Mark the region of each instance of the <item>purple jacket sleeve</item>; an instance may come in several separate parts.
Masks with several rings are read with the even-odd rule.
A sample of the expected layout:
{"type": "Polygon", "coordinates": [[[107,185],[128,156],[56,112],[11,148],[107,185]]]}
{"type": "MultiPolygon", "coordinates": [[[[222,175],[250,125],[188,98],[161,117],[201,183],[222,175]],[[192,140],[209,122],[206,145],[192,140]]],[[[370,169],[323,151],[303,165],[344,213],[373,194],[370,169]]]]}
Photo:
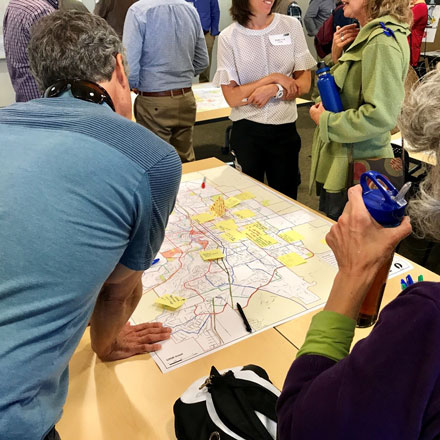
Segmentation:
{"type": "Polygon", "coordinates": [[[369,439],[433,439],[440,434],[440,283],[417,283],[408,288],[383,310],[378,322],[369,336],[356,344],[350,355],[338,362],[319,355],[304,355],[295,360],[287,376],[277,407],[279,439],[339,439],[344,438],[369,439]]]}

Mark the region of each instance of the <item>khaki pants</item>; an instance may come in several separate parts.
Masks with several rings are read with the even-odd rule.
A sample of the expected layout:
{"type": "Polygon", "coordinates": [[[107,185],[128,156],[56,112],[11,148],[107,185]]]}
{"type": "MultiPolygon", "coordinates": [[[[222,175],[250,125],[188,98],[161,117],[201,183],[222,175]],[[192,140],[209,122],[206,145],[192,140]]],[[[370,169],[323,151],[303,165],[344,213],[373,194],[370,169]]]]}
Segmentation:
{"type": "Polygon", "coordinates": [[[182,95],[159,97],[149,97],[138,95],[135,100],[134,113],[137,122],[149,129],[162,139],[174,146],[183,162],[194,161],[195,157],[193,146],[193,127],[195,122],[196,110],[196,103],[192,90],[182,95]]]}
{"type": "Polygon", "coordinates": [[[200,74],[199,78],[199,82],[201,83],[210,81],[210,73],[212,57],[212,52],[215,40],[215,36],[212,36],[209,32],[204,35],[209,57],[209,64],[207,68],[200,74]]]}

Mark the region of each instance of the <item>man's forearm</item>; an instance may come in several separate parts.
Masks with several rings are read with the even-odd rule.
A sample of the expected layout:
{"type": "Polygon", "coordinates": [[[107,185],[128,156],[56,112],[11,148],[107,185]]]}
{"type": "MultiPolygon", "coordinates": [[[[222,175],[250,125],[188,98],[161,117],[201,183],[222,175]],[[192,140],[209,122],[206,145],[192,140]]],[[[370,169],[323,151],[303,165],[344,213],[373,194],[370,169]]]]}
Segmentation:
{"type": "Polygon", "coordinates": [[[131,293],[121,299],[119,294],[114,293],[115,286],[110,284],[105,284],[100,293],[91,320],[91,339],[92,349],[102,358],[112,351],[112,345],[116,342],[116,338],[122,328],[131,316],[142,296],[142,283],[140,278],[135,285],[124,287],[131,289],[131,293]]]}

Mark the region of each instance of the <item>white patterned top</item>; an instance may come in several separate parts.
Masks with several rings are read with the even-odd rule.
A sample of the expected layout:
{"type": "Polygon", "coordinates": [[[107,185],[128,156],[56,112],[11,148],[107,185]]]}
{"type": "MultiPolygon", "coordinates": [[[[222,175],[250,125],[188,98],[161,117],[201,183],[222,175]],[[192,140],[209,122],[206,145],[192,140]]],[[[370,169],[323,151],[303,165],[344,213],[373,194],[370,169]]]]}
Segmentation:
{"type": "MultiPolygon", "coordinates": [[[[221,32],[218,43],[217,69],[213,82],[216,86],[227,85],[233,80],[240,86],[260,79],[275,72],[291,76],[292,72],[312,69],[317,64],[308,49],[302,27],[296,18],[275,13],[272,23],[264,29],[260,30],[248,29],[235,22],[221,32]]],[[[234,121],[245,119],[260,123],[277,125],[297,121],[297,110],[295,101],[283,101],[273,98],[262,108],[249,105],[232,108],[230,119],[234,121]]]]}

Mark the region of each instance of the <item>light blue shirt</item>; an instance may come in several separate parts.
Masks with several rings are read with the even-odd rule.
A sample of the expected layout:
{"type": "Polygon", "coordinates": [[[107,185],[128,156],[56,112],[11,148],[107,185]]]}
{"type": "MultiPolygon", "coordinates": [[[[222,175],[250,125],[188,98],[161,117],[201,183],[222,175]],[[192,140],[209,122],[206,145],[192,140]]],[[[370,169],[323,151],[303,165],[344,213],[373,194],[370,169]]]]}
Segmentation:
{"type": "Polygon", "coordinates": [[[181,162],[175,150],[148,130],[116,114],[106,105],[93,104],[64,95],[59,98],[37,99],[0,110],[0,257],[0,439],[23,440],[40,440],[60,418],[68,386],[68,363],[87,325],[101,287],[118,262],[133,270],[143,270],[149,267],[160,247],[169,215],[173,207],[180,180],[181,162]]]}
{"type": "Polygon", "coordinates": [[[149,92],[165,91],[191,86],[193,77],[203,72],[209,63],[208,54],[199,16],[194,6],[184,0],[139,0],[129,8],[124,25],[123,42],[126,49],[129,68],[129,79],[130,87],[149,92]]]}

